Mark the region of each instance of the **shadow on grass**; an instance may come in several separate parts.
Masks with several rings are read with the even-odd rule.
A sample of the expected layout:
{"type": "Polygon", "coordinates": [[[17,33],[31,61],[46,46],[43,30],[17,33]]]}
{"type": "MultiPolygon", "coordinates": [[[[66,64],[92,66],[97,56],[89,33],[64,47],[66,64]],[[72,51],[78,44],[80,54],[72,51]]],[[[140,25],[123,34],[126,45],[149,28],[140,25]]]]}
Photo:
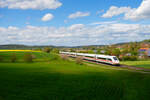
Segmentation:
{"type": "Polygon", "coordinates": [[[103,77],[98,76],[100,75],[95,76],[94,74],[92,75],[85,74],[81,75],[68,75],[56,73],[43,73],[39,72],[39,73],[34,72],[30,73],[25,73],[21,72],[15,73],[7,73],[7,77],[9,77],[9,79],[1,77],[0,76],[1,82],[0,89],[0,93],[3,97],[6,100],[120,100],[123,98],[124,92],[124,88],[123,84],[122,84],[117,81],[108,80],[108,78],[103,76],[103,77]]]}

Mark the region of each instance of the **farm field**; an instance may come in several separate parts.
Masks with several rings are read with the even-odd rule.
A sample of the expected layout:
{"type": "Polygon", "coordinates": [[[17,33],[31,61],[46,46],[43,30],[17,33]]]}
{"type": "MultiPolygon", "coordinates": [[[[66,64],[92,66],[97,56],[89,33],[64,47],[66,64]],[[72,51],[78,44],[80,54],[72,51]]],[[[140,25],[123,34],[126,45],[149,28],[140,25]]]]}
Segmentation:
{"type": "Polygon", "coordinates": [[[4,52],[0,52],[0,56],[2,56],[3,60],[0,64],[0,100],[149,100],[150,96],[150,74],[145,74],[134,72],[119,70],[105,69],[106,65],[84,65],[86,64],[81,65],[77,64],[73,61],[65,61],[61,59],[58,55],[54,54],[49,54],[41,52],[31,52],[35,58],[32,63],[25,63],[22,58],[26,52],[22,51],[8,51],[4,52]],[[16,54],[18,60],[14,63],[11,63],[10,59],[12,54],[16,54]]]}
{"type": "Polygon", "coordinates": [[[148,61],[122,61],[121,64],[124,64],[133,66],[146,68],[150,68],[150,60],[146,60],[148,61]]]}

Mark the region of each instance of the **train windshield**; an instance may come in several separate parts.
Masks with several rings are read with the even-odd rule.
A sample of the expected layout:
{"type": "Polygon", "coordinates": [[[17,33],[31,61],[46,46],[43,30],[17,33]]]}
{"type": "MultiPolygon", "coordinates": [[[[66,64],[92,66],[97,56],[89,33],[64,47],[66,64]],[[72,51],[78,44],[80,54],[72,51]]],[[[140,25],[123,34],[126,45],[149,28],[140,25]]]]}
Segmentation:
{"type": "Polygon", "coordinates": [[[113,57],[114,60],[118,60],[117,57],[113,57]]]}

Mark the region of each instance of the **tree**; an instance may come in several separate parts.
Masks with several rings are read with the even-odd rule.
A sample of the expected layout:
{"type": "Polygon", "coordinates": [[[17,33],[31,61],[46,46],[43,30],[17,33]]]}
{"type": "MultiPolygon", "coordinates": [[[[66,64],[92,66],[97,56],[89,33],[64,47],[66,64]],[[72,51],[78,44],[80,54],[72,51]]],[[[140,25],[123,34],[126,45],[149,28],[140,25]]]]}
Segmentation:
{"type": "Polygon", "coordinates": [[[94,54],[94,51],[92,50],[88,50],[88,53],[93,54],[94,54]]]}
{"type": "Polygon", "coordinates": [[[120,51],[122,55],[127,55],[125,54],[129,53],[129,51],[127,47],[125,48],[124,48],[120,51]]]}
{"type": "Polygon", "coordinates": [[[121,53],[119,49],[113,49],[112,51],[112,55],[114,55],[118,57],[119,57],[119,56],[121,53]]]}
{"type": "Polygon", "coordinates": [[[52,53],[59,53],[59,49],[55,48],[53,50],[52,48],[52,53]]]}
{"type": "Polygon", "coordinates": [[[127,61],[134,61],[138,60],[138,57],[136,56],[124,56],[123,55],[122,60],[127,61]]]}
{"type": "Polygon", "coordinates": [[[101,51],[101,49],[97,49],[97,54],[101,54],[102,49],[101,51]]]}
{"type": "Polygon", "coordinates": [[[131,55],[137,56],[138,55],[138,51],[134,50],[136,51],[131,51],[131,55]]]}
{"type": "Polygon", "coordinates": [[[50,53],[51,49],[49,47],[45,47],[44,50],[45,51],[43,52],[50,53]]]}
{"type": "Polygon", "coordinates": [[[110,55],[111,54],[111,50],[109,48],[105,48],[104,51],[105,56],[106,55],[110,55]]]}
{"type": "Polygon", "coordinates": [[[76,50],[72,48],[71,47],[70,52],[76,52],[76,50]]]}

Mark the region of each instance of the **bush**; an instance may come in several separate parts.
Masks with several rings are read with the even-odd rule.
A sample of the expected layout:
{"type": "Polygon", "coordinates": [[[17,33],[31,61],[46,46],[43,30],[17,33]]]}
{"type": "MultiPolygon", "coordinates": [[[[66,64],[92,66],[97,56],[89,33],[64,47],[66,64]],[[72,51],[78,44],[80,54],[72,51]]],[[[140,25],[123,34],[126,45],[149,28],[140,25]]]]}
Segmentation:
{"type": "Polygon", "coordinates": [[[68,60],[68,56],[66,55],[61,55],[61,58],[64,60],[68,60]]]}
{"type": "Polygon", "coordinates": [[[81,57],[77,57],[76,60],[76,64],[78,64],[82,65],[83,63],[83,58],[81,57]]]}
{"type": "Polygon", "coordinates": [[[45,47],[47,48],[44,48],[44,52],[49,53],[50,53],[51,49],[49,47],[45,47]]]}
{"type": "Polygon", "coordinates": [[[122,60],[127,61],[134,61],[138,60],[138,57],[136,56],[126,56],[122,57],[122,60]]]}
{"type": "Polygon", "coordinates": [[[51,50],[51,53],[57,53],[58,54],[59,53],[59,49],[55,48],[51,50]]]}
{"type": "Polygon", "coordinates": [[[25,53],[24,57],[24,61],[27,62],[33,62],[33,58],[31,53],[25,53]]]}
{"type": "Polygon", "coordinates": [[[59,60],[59,56],[57,55],[52,55],[51,53],[51,56],[49,60],[51,61],[54,60],[59,60]]]}
{"type": "Polygon", "coordinates": [[[16,62],[17,58],[15,54],[13,54],[11,58],[11,62],[13,63],[16,62]]]}

